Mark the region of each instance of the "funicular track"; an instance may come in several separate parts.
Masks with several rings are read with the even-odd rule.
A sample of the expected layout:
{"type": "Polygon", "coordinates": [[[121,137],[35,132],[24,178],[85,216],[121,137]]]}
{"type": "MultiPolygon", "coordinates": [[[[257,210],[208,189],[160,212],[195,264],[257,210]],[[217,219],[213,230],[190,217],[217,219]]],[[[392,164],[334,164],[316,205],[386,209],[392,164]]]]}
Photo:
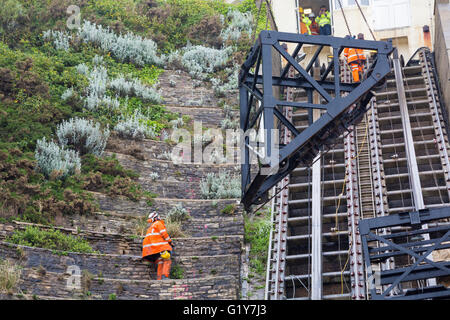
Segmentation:
{"type": "MultiPolygon", "coordinates": [[[[277,196],[272,199],[272,209],[274,226],[269,249],[266,290],[266,299],[366,299],[368,295],[366,284],[366,274],[363,266],[360,237],[358,229],[359,219],[374,218],[418,208],[418,197],[422,198],[425,209],[448,205],[450,188],[448,151],[449,147],[445,123],[429,50],[420,49],[414,64],[401,67],[401,81],[393,69],[382,86],[378,87],[365,115],[361,121],[338,139],[334,148],[321,156],[318,168],[299,166],[272,190],[277,196]],[[411,170],[405,149],[404,127],[399,102],[403,91],[405,96],[412,139],[417,161],[417,174],[420,178],[419,190],[411,186],[411,170]],[[320,223],[313,216],[313,210],[320,210],[320,223]]],[[[292,119],[297,130],[301,131],[308,127],[311,115],[305,110],[295,108],[292,112],[292,119]]],[[[300,89],[287,89],[287,96],[290,101],[302,102],[307,101],[306,93],[300,89]]],[[[405,263],[391,258],[373,267],[387,271],[405,263]]],[[[342,82],[349,81],[351,74],[345,64],[341,63],[342,82]]],[[[394,233],[399,231],[383,229],[382,234],[394,233]]]]}
{"type": "MultiPolygon", "coordinates": [[[[272,201],[272,207],[275,211],[274,217],[287,217],[283,226],[285,232],[281,232],[286,243],[286,252],[284,256],[284,283],[275,282],[274,252],[277,252],[277,242],[272,242],[270,254],[268,280],[267,298],[308,299],[318,291],[323,293],[323,298],[329,299],[346,298],[350,296],[349,269],[345,268],[349,247],[347,227],[346,198],[342,189],[346,174],[344,160],[345,156],[344,141],[342,135],[337,141],[333,149],[324,154],[320,160],[316,159],[316,164],[321,163],[313,172],[313,167],[300,166],[295,169],[283,183],[289,182],[285,192],[280,192],[272,201]],[[312,264],[313,255],[312,251],[317,249],[317,244],[323,248],[319,249],[320,258],[312,264]],[[312,210],[321,210],[320,224],[312,216],[312,210]],[[312,279],[318,272],[312,272],[317,266],[322,269],[320,278],[312,279]],[[316,176],[315,190],[312,185],[313,174],[316,176]],[[322,282],[321,288],[313,288],[318,281],[322,282]],[[280,212],[280,202],[285,210],[280,212]],[[320,225],[320,231],[316,226],[320,225]]],[[[307,128],[311,116],[306,110],[298,109],[293,112],[292,119],[297,130],[301,131],[307,128]]],[[[306,92],[300,89],[288,89],[288,97],[297,102],[307,102],[306,92]]],[[[274,235],[280,235],[278,231],[280,223],[275,220],[274,235]]],[[[278,184],[276,193],[284,186],[278,184]]],[[[341,64],[342,71],[346,71],[345,66],[341,64]]],[[[350,76],[350,72],[345,72],[346,77],[350,76]]],[[[318,68],[313,70],[318,73],[318,68]]]]}

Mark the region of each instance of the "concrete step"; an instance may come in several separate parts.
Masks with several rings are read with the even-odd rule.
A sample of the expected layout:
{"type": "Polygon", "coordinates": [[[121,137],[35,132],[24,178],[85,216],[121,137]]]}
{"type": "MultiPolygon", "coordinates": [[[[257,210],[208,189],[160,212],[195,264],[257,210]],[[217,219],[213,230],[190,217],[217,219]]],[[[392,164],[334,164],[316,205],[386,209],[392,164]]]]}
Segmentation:
{"type": "MultiPolygon", "coordinates": [[[[108,141],[106,148],[107,155],[114,153],[128,155],[142,161],[163,160],[167,161],[167,157],[172,151],[176,145],[176,143],[161,141],[162,137],[155,139],[157,140],[144,139],[140,141],[129,139],[123,139],[112,133],[108,141]]],[[[191,140],[192,142],[195,134],[191,131],[191,140]]],[[[226,143],[226,135],[224,132],[223,135],[224,143],[226,143]]],[[[220,121],[216,127],[216,128],[220,128],[220,121]]],[[[235,155],[234,159],[236,163],[238,160],[235,155]]],[[[193,154],[194,150],[192,147],[191,153],[193,154]]],[[[235,146],[236,150],[238,150],[236,144],[235,146]]],[[[193,163],[193,158],[191,158],[191,159],[193,163]]]]}
{"type": "Polygon", "coordinates": [[[0,300],[53,300],[72,300],[67,297],[60,297],[48,296],[31,294],[27,294],[16,292],[11,292],[13,293],[4,294],[0,294],[0,300]]]}
{"type": "Polygon", "coordinates": [[[242,213],[242,206],[240,206],[240,199],[190,199],[164,198],[160,197],[152,199],[151,203],[147,203],[145,200],[133,201],[123,197],[112,197],[102,193],[92,192],[93,196],[97,199],[101,211],[108,213],[126,215],[141,218],[148,215],[152,211],[156,210],[163,218],[171,209],[180,204],[189,214],[192,218],[209,218],[229,216],[227,209],[233,209],[230,213],[233,216],[242,213]]]}
{"type": "MultiPolygon", "coordinates": [[[[189,116],[192,120],[197,122],[201,122],[201,126],[211,128],[220,128],[222,120],[225,118],[224,113],[222,108],[218,107],[208,107],[204,106],[192,107],[180,106],[178,105],[174,106],[166,105],[166,107],[170,112],[178,114],[180,117],[184,115],[189,116]]],[[[240,110],[236,110],[237,114],[240,110]]]]}
{"type": "MultiPolygon", "coordinates": [[[[126,234],[138,234],[137,232],[146,226],[146,214],[141,217],[137,217],[111,213],[100,212],[87,216],[72,216],[59,222],[60,226],[68,228],[77,228],[90,231],[126,234]]],[[[182,230],[188,237],[205,237],[212,236],[239,235],[243,235],[243,219],[242,215],[225,215],[208,218],[192,218],[182,224],[182,230]]]]}
{"type": "MultiPolygon", "coordinates": [[[[63,273],[72,268],[78,268],[86,271],[95,276],[113,279],[146,280],[156,279],[156,272],[155,265],[142,260],[141,256],[127,255],[99,254],[65,252],[61,251],[30,247],[13,244],[2,241],[0,244],[0,255],[5,259],[9,259],[25,268],[38,268],[48,272],[63,273]]],[[[172,268],[178,268],[183,271],[183,279],[193,279],[202,278],[213,275],[227,275],[239,277],[240,269],[240,260],[238,255],[191,256],[177,256],[176,250],[172,257],[172,268]]]]}
{"type": "MultiPolygon", "coordinates": [[[[115,153],[117,158],[124,168],[133,170],[139,173],[142,179],[146,181],[155,183],[157,181],[186,182],[199,181],[209,173],[218,173],[224,171],[236,174],[239,172],[240,168],[237,164],[210,164],[204,163],[200,164],[188,163],[175,164],[173,160],[150,159],[143,161],[125,154],[115,153]],[[149,175],[153,173],[157,173],[159,177],[153,181],[149,175]]],[[[105,155],[111,155],[111,153],[105,152],[105,155]]]]}
{"type": "MultiPolygon", "coordinates": [[[[142,246],[143,236],[139,236],[128,234],[124,234],[97,232],[59,227],[53,227],[21,222],[8,223],[10,224],[0,224],[0,240],[5,241],[6,238],[11,236],[15,231],[23,230],[29,226],[36,227],[43,230],[58,230],[63,233],[87,240],[93,249],[101,253],[110,254],[123,254],[140,256],[142,251],[142,246]]],[[[230,254],[240,255],[242,249],[243,239],[243,235],[231,235],[229,236],[216,236],[185,238],[173,238],[176,248],[177,256],[208,256],[230,254]]]]}
{"type": "Polygon", "coordinates": [[[239,283],[237,278],[232,276],[209,276],[199,279],[172,279],[159,281],[155,280],[131,279],[114,279],[89,275],[82,271],[81,276],[77,277],[67,272],[44,272],[40,269],[28,269],[23,270],[19,286],[20,290],[27,293],[27,297],[31,296],[36,298],[51,299],[50,297],[69,299],[100,300],[162,300],[195,299],[207,300],[214,299],[238,299],[239,293],[239,283]]]}
{"type": "Polygon", "coordinates": [[[239,167],[233,164],[231,165],[226,164],[222,165],[190,164],[183,164],[177,165],[170,161],[156,160],[146,161],[142,161],[130,156],[121,154],[117,154],[117,158],[124,168],[133,170],[139,173],[140,177],[136,181],[141,184],[144,190],[154,193],[163,198],[194,199],[202,199],[200,185],[201,179],[206,177],[208,173],[217,172],[227,171],[230,177],[237,176],[240,171],[239,167]],[[152,173],[157,173],[159,177],[155,178],[150,177],[152,173]]]}

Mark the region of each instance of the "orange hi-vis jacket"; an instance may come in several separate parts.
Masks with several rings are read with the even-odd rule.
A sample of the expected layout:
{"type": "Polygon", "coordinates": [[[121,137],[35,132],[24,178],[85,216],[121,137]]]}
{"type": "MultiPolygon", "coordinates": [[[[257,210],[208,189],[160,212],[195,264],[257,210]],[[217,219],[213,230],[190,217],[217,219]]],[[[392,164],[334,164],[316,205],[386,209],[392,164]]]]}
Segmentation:
{"type": "Polygon", "coordinates": [[[143,241],[143,246],[142,257],[154,254],[159,253],[166,250],[173,250],[170,244],[172,241],[166,230],[166,228],[163,220],[158,220],[154,222],[147,230],[145,237],[143,241]]]}
{"type": "Polygon", "coordinates": [[[344,51],[344,56],[347,60],[347,63],[350,64],[355,63],[359,63],[365,60],[366,60],[363,49],[349,48],[345,48],[344,51]]]}

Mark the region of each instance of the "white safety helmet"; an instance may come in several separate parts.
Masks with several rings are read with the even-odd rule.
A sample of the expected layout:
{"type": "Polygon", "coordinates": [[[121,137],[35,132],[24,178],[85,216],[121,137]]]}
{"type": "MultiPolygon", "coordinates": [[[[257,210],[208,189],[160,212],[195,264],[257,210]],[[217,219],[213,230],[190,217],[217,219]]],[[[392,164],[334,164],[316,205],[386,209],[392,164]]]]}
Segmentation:
{"type": "Polygon", "coordinates": [[[150,221],[153,222],[157,219],[159,218],[159,214],[155,211],[151,212],[148,216],[148,220],[146,221],[150,221]]]}

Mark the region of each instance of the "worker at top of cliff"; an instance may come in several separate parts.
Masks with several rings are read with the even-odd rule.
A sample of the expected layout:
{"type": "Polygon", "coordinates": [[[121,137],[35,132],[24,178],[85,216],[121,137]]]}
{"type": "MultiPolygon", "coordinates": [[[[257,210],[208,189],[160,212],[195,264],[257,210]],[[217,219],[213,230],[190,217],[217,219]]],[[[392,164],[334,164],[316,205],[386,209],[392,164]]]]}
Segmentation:
{"type": "Polygon", "coordinates": [[[331,35],[331,15],[329,11],[327,10],[326,6],[321,6],[320,9],[319,13],[316,19],[315,20],[317,23],[319,27],[319,34],[322,35],[331,35]]]}
{"type": "MultiPolygon", "coordinates": [[[[308,16],[304,13],[302,13],[302,17],[301,22],[303,23],[306,28],[306,32],[303,34],[307,34],[311,35],[311,28],[310,28],[313,21],[311,20],[309,16],[308,16]]],[[[309,15],[313,18],[314,17],[313,14],[311,14],[309,15]]]]}

